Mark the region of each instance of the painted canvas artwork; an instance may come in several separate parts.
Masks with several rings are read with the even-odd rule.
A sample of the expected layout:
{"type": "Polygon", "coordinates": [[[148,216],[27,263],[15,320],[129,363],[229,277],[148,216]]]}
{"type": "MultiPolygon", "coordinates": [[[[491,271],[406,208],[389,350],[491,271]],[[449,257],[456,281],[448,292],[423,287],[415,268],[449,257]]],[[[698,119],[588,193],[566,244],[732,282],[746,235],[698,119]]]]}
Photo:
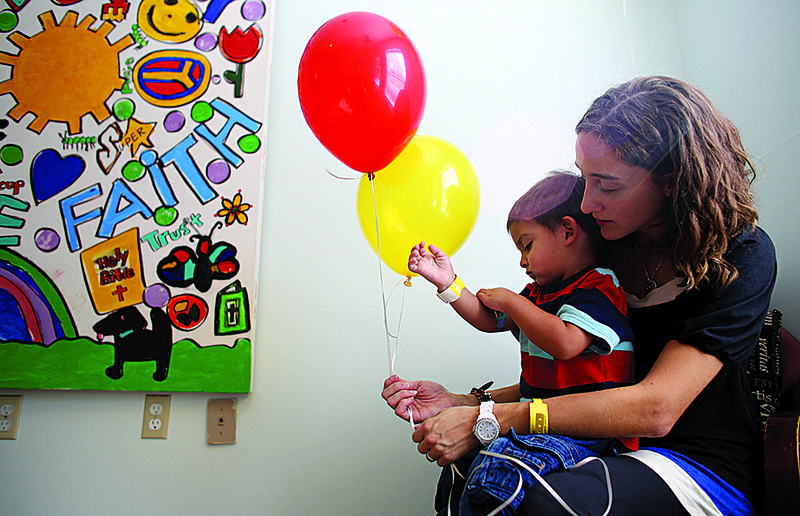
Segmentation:
{"type": "Polygon", "coordinates": [[[251,391],[260,219],[264,172],[267,107],[273,0],[6,0],[0,10],[0,388],[242,393],[251,391]]]}

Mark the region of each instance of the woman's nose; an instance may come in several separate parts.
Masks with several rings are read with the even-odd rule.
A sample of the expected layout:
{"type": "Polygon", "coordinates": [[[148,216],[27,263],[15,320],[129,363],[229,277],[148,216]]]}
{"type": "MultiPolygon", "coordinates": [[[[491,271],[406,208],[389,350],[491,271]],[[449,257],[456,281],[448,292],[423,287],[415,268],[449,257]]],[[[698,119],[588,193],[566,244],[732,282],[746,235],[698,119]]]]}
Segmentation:
{"type": "Polygon", "coordinates": [[[581,210],[583,213],[590,214],[598,210],[598,205],[594,198],[590,193],[589,189],[587,188],[584,193],[584,195],[581,204],[581,210]]]}

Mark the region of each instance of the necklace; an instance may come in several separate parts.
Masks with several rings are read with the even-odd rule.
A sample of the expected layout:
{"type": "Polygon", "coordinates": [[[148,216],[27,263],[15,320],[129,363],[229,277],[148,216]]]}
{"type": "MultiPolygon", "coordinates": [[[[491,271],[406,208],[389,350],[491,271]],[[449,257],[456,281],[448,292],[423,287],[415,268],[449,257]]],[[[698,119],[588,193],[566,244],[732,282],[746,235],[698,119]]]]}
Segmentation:
{"type": "Polygon", "coordinates": [[[646,279],[645,287],[644,288],[646,296],[657,287],[657,282],[653,279],[657,274],[661,267],[666,256],[666,252],[661,258],[661,259],[653,272],[652,277],[649,273],[643,259],[638,247],[638,239],[634,239],[634,247],[636,251],[638,257],[643,269],[646,279]]]}

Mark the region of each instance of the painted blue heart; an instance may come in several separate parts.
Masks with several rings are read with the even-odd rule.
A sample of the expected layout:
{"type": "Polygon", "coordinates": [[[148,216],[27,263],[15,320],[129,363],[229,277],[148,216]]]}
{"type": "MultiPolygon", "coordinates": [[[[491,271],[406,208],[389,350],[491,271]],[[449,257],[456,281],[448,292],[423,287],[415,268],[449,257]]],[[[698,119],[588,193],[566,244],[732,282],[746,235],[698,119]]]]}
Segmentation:
{"type": "Polygon", "coordinates": [[[60,193],[74,183],[82,174],[87,166],[81,156],[73,155],[62,158],[58,152],[52,149],[45,149],[38,153],[34,158],[31,165],[31,182],[34,198],[37,204],[42,202],[60,193]]]}

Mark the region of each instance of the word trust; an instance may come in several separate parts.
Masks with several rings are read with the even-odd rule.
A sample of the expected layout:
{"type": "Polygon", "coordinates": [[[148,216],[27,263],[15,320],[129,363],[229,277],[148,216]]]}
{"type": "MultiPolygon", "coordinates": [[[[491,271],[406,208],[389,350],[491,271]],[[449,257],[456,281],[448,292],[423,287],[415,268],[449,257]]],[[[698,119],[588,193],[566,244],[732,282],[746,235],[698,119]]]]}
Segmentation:
{"type": "Polygon", "coordinates": [[[188,223],[197,228],[203,225],[198,214],[192,214],[189,218],[182,223],[176,230],[169,230],[161,232],[154,230],[142,236],[140,240],[149,244],[152,251],[156,251],[162,247],[167,245],[168,241],[176,241],[183,236],[190,234],[188,223]]]}

